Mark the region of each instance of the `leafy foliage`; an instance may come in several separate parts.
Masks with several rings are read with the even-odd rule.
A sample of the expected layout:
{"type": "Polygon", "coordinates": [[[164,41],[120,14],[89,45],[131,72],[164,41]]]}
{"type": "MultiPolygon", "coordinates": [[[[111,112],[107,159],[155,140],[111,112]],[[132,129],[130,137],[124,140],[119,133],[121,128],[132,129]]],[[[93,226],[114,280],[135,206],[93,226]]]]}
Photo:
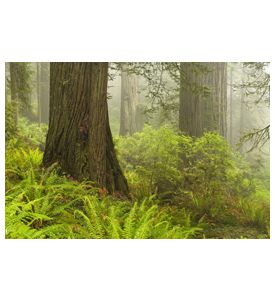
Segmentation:
{"type": "Polygon", "coordinates": [[[20,148],[12,150],[9,146],[7,155],[6,192],[6,238],[13,238],[187,238],[194,237],[201,229],[197,227],[187,226],[174,226],[171,222],[170,217],[165,210],[152,203],[152,198],[146,199],[140,203],[136,201],[132,204],[128,201],[123,201],[109,196],[101,197],[99,191],[89,182],[79,183],[59,174],[58,167],[54,166],[50,169],[40,169],[42,154],[39,150],[25,150],[20,148]]]}
{"type": "MultiPolygon", "coordinates": [[[[122,167],[127,174],[134,171],[141,182],[137,187],[148,191],[149,194],[156,192],[160,192],[160,189],[175,189],[181,180],[181,174],[178,168],[179,160],[179,156],[181,151],[182,137],[165,127],[163,127],[158,130],[153,129],[152,127],[146,126],[143,132],[136,133],[133,136],[120,138],[118,142],[118,152],[122,167]]],[[[184,138],[186,148],[191,139],[187,138],[184,138]]]]}
{"type": "Polygon", "coordinates": [[[16,119],[17,110],[15,104],[13,105],[10,103],[6,103],[5,112],[5,140],[8,141],[15,136],[17,132],[16,119]]]}
{"type": "MultiPolygon", "coordinates": [[[[260,104],[265,103],[268,107],[270,104],[270,84],[269,63],[265,62],[246,62],[248,63],[243,63],[244,69],[247,76],[247,80],[240,86],[245,90],[245,94],[249,97],[250,96],[256,97],[255,101],[254,99],[255,104],[260,104]]],[[[268,143],[270,139],[270,124],[266,124],[266,126],[259,128],[255,128],[252,130],[250,130],[243,135],[240,140],[239,145],[241,145],[249,142],[251,144],[250,147],[249,152],[255,149],[260,149],[264,147],[268,143]]]]}
{"type": "Polygon", "coordinates": [[[157,129],[147,126],[143,132],[137,133],[130,137],[126,137],[120,138],[117,144],[119,157],[123,168],[127,175],[130,174],[129,179],[129,183],[141,181],[137,188],[142,187],[150,193],[156,192],[159,194],[168,190],[176,192],[181,191],[191,193],[203,198],[224,195],[228,193],[240,192],[243,187],[248,191],[248,187],[244,185],[244,181],[248,179],[249,168],[238,154],[233,152],[225,140],[217,134],[213,133],[206,133],[201,137],[196,139],[186,136],[180,135],[168,128],[164,127],[157,129]]]}
{"type": "Polygon", "coordinates": [[[48,129],[48,125],[43,123],[40,124],[38,123],[28,121],[26,118],[20,118],[18,124],[18,133],[21,138],[34,147],[38,147],[41,149],[39,150],[44,150],[45,146],[46,136],[48,129]]]}
{"type": "Polygon", "coordinates": [[[259,185],[259,181],[255,176],[249,163],[239,154],[233,151],[224,138],[215,133],[205,133],[202,137],[195,139],[181,135],[166,127],[155,129],[147,126],[143,132],[137,133],[131,137],[121,138],[117,143],[120,160],[125,172],[133,193],[138,197],[143,197],[152,193],[157,193],[160,203],[176,207],[173,216],[182,207],[186,213],[190,213],[190,221],[197,224],[204,220],[210,226],[217,224],[241,224],[255,226],[261,230],[266,231],[269,223],[269,215],[267,210],[269,199],[266,188],[259,185]],[[258,203],[260,189],[266,196],[265,205],[259,208],[258,203]],[[261,217],[258,212],[263,213],[261,217]]]}
{"type": "Polygon", "coordinates": [[[140,203],[136,202],[130,206],[129,203],[117,202],[110,202],[109,197],[100,201],[97,197],[85,197],[83,211],[78,210],[74,213],[79,216],[80,226],[83,230],[83,224],[86,231],[83,235],[88,238],[116,238],[135,239],[158,238],[187,238],[194,237],[202,229],[198,227],[186,226],[173,226],[167,213],[164,209],[160,209],[156,204],[152,204],[150,198],[144,200],[140,203]]]}
{"type": "Polygon", "coordinates": [[[166,126],[156,130],[148,126],[141,132],[129,137],[120,138],[116,143],[120,161],[124,169],[133,194],[132,200],[120,199],[113,195],[103,194],[88,181],[77,182],[62,172],[56,164],[47,169],[41,168],[42,152],[36,147],[43,145],[46,127],[36,136],[32,131],[38,125],[30,124],[24,119],[19,122],[19,129],[15,138],[9,140],[6,147],[6,238],[85,238],[89,239],[106,238],[140,239],[147,238],[198,238],[227,237],[248,238],[253,237],[265,238],[269,237],[269,193],[266,178],[270,177],[263,171],[259,172],[259,165],[252,166],[230,148],[223,138],[213,133],[207,133],[200,138],[194,139],[178,134],[166,126]],[[258,177],[252,174],[257,169],[258,177]]]}

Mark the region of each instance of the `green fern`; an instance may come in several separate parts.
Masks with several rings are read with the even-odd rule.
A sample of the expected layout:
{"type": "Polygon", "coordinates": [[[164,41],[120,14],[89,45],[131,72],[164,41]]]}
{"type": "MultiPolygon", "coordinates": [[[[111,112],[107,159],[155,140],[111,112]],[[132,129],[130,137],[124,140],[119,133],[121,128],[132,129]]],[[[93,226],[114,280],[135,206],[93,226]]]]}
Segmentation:
{"type": "Polygon", "coordinates": [[[38,150],[8,147],[7,153],[6,192],[6,238],[91,238],[95,239],[110,238],[142,239],[149,238],[183,238],[196,235],[197,229],[190,226],[186,228],[173,225],[169,214],[163,209],[158,207],[154,194],[140,202],[136,200],[133,204],[128,200],[123,201],[112,196],[100,197],[97,188],[93,187],[93,183],[87,181],[80,183],[60,175],[57,164],[45,170],[41,167],[42,153],[38,150]]]}

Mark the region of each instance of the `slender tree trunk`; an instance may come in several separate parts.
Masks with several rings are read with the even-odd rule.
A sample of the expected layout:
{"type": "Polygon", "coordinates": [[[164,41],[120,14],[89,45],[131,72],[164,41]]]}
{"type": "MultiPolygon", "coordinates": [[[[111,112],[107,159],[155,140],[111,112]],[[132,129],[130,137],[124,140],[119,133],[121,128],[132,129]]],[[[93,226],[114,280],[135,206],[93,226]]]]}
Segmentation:
{"type": "Polygon", "coordinates": [[[15,63],[9,63],[10,68],[10,89],[11,99],[11,103],[13,110],[13,117],[15,124],[16,126],[18,122],[18,97],[17,92],[18,86],[17,88],[18,82],[18,65],[15,63]]]}
{"type": "Polygon", "coordinates": [[[36,83],[37,99],[37,112],[39,125],[41,122],[41,104],[40,93],[41,95],[40,88],[40,64],[38,61],[36,64],[36,83]]]}
{"type": "Polygon", "coordinates": [[[116,157],[110,129],[109,125],[107,103],[107,95],[108,63],[50,63],[50,111],[49,128],[46,143],[46,147],[43,160],[44,165],[48,166],[55,162],[59,162],[62,169],[67,173],[77,179],[89,179],[98,183],[99,187],[104,187],[111,192],[119,192],[123,194],[128,194],[128,187],[126,179],[123,175],[116,157]]]}
{"type": "Polygon", "coordinates": [[[5,103],[7,106],[8,100],[9,87],[10,73],[10,65],[9,63],[5,63],[5,103]]]}
{"type": "Polygon", "coordinates": [[[40,63],[40,94],[41,114],[41,122],[44,123],[48,124],[49,122],[49,75],[49,66],[50,64],[45,62],[41,62],[43,63],[40,63]]]}
{"type": "Polygon", "coordinates": [[[231,65],[230,72],[230,121],[229,128],[230,132],[229,139],[231,145],[235,144],[234,143],[233,138],[233,68],[231,65]]]}
{"type": "Polygon", "coordinates": [[[121,101],[120,124],[120,136],[132,135],[133,133],[137,132],[140,127],[139,123],[140,119],[139,113],[140,115],[139,101],[138,88],[137,75],[129,73],[127,69],[127,64],[123,64],[121,75],[121,101]]]}
{"type": "Polygon", "coordinates": [[[201,136],[206,131],[215,131],[226,137],[226,131],[227,91],[227,63],[181,63],[180,65],[181,77],[179,121],[179,127],[181,131],[189,135],[197,137],[201,136]]]}
{"type": "MultiPolygon", "coordinates": [[[[243,86],[244,84],[244,72],[242,67],[241,80],[242,86],[241,90],[240,105],[240,116],[239,125],[240,123],[239,132],[240,134],[239,139],[244,135],[245,131],[245,101],[244,103],[245,97],[245,91],[243,86]]],[[[239,150],[242,154],[244,151],[244,146],[242,143],[239,148],[239,150]]]]}

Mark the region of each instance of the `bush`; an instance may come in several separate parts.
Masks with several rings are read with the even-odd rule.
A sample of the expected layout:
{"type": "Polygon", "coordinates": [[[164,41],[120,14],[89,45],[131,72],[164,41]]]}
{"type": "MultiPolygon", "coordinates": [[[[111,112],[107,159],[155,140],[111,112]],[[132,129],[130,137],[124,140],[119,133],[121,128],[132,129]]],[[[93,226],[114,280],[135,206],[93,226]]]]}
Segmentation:
{"type": "Polygon", "coordinates": [[[158,195],[165,194],[171,196],[178,194],[179,190],[184,194],[193,195],[197,198],[208,199],[213,199],[231,196],[232,197],[239,193],[249,194],[254,190],[254,186],[249,175],[249,167],[240,156],[234,153],[224,138],[215,133],[205,133],[202,137],[195,139],[181,135],[165,127],[158,129],[154,129],[148,126],[144,130],[129,137],[123,137],[118,140],[118,148],[119,158],[130,184],[135,190],[142,189],[148,191],[149,194],[157,192],[158,195]]]}
{"type": "Polygon", "coordinates": [[[45,146],[46,136],[48,128],[48,125],[43,123],[39,124],[34,122],[35,123],[30,122],[25,118],[20,118],[18,124],[18,134],[21,139],[31,146],[35,148],[36,147],[40,148],[40,150],[44,150],[45,146]]]}
{"type": "Polygon", "coordinates": [[[269,202],[264,201],[260,198],[257,199],[240,199],[239,202],[239,207],[242,213],[240,222],[241,221],[244,225],[253,226],[259,228],[262,232],[267,233],[269,232],[270,224],[270,209],[269,202]]]}
{"type": "Polygon", "coordinates": [[[192,146],[191,151],[185,155],[185,163],[183,171],[184,173],[184,188],[193,192],[197,197],[204,198],[218,198],[232,196],[245,191],[248,193],[254,189],[249,186],[252,185],[249,174],[249,166],[237,153],[233,152],[225,139],[218,134],[208,132],[201,137],[194,140],[192,146]]]}
{"type": "MultiPolygon", "coordinates": [[[[183,146],[188,147],[191,142],[191,138],[181,136],[166,127],[163,127],[157,130],[149,126],[145,126],[144,130],[128,137],[121,137],[118,141],[118,152],[120,163],[126,174],[126,176],[135,172],[138,183],[137,188],[146,190],[149,194],[157,192],[160,194],[163,192],[175,190],[180,184],[182,180],[182,175],[179,169],[180,155],[183,146]]],[[[132,182],[130,178],[130,185],[132,182]]]]}
{"type": "Polygon", "coordinates": [[[15,136],[16,136],[17,132],[16,120],[15,119],[17,112],[17,105],[13,103],[12,105],[10,102],[7,102],[5,108],[5,138],[6,142],[7,142],[15,136]]]}
{"type": "Polygon", "coordinates": [[[43,153],[39,151],[39,149],[34,150],[29,148],[17,148],[13,145],[18,142],[12,139],[7,146],[5,159],[6,165],[6,176],[11,179],[11,178],[16,179],[22,179],[27,177],[30,171],[35,173],[37,176],[40,171],[39,167],[42,161],[43,153]]]}
{"type": "MultiPolygon", "coordinates": [[[[206,133],[201,137],[194,139],[178,134],[166,127],[155,129],[147,126],[144,130],[129,137],[120,138],[117,144],[120,161],[132,190],[139,199],[155,192],[160,200],[161,205],[169,203],[170,206],[175,206],[178,210],[182,207],[192,213],[192,218],[195,223],[203,219],[210,224],[244,224],[244,220],[260,218],[252,215],[245,211],[251,203],[250,199],[254,197],[268,199],[269,197],[252,172],[249,163],[239,154],[233,151],[225,139],[216,133],[206,133]],[[239,205],[240,198],[247,204],[239,205]]],[[[262,227],[261,221],[250,221],[256,226],[262,227]]]]}

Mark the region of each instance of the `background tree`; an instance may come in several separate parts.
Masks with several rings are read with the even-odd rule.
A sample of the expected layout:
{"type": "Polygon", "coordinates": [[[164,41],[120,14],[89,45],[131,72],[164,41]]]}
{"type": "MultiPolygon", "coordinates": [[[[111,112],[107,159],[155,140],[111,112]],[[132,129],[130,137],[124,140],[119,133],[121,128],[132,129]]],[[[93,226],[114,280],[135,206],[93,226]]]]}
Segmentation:
{"type": "Polygon", "coordinates": [[[251,98],[253,103],[260,107],[263,111],[260,115],[261,122],[255,122],[258,123],[262,123],[256,127],[255,124],[252,129],[246,131],[246,132],[241,138],[240,143],[243,144],[248,142],[250,146],[249,152],[256,148],[262,149],[270,140],[270,127],[269,118],[262,118],[266,114],[264,110],[269,109],[270,101],[270,85],[269,62],[247,62],[242,64],[242,68],[246,75],[246,80],[241,84],[241,88],[245,90],[246,97],[251,98]]]}
{"type": "Polygon", "coordinates": [[[228,138],[231,145],[233,145],[233,68],[231,65],[229,69],[230,70],[229,79],[229,87],[230,91],[229,96],[229,129],[228,138]]]}
{"type": "Polygon", "coordinates": [[[50,63],[50,111],[49,128],[46,141],[46,147],[43,160],[44,165],[48,166],[55,162],[59,162],[61,169],[77,179],[89,179],[97,182],[100,187],[104,187],[111,192],[119,192],[123,194],[128,194],[128,185],[117,160],[112,139],[108,118],[107,97],[108,67],[108,63],[50,63]]]}
{"type": "Polygon", "coordinates": [[[39,121],[43,123],[48,124],[49,120],[49,88],[50,74],[49,67],[50,69],[50,64],[46,62],[40,62],[42,63],[37,63],[37,93],[38,111],[39,121]]]}
{"type": "Polygon", "coordinates": [[[17,122],[19,111],[24,116],[30,119],[33,119],[33,115],[31,109],[31,99],[30,95],[31,91],[31,78],[30,63],[25,63],[11,62],[9,70],[10,76],[10,83],[9,81],[10,88],[11,102],[13,107],[16,107],[14,118],[16,124],[17,122]]]}
{"type": "Polygon", "coordinates": [[[41,107],[40,90],[40,64],[42,63],[37,62],[36,65],[36,89],[37,105],[37,110],[38,120],[40,124],[41,122],[41,107]]]}
{"type": "Polygon", "coordinates": [[[127,63],[123,63],[121,73],[121,99],[120,122],[120,135],[124,136],[127,135],[131,135],[139,130],[140,126],[140,115],[139,117],[140,111],[139,105],[138,82],[138,78],[136,74],[129,72],[128,68],[127,63]]]}
{"type": "Polygon", "coordinates": [[[226,138],[226,131],[227,93],[227,64],[223,62],[188,63],[180,63],[181,80],[180,78],[180,97],[179,120],[179,127],[181,131],[189,135],[197,137],[201,136],[206,131],[216,131],[226,138]]]}

